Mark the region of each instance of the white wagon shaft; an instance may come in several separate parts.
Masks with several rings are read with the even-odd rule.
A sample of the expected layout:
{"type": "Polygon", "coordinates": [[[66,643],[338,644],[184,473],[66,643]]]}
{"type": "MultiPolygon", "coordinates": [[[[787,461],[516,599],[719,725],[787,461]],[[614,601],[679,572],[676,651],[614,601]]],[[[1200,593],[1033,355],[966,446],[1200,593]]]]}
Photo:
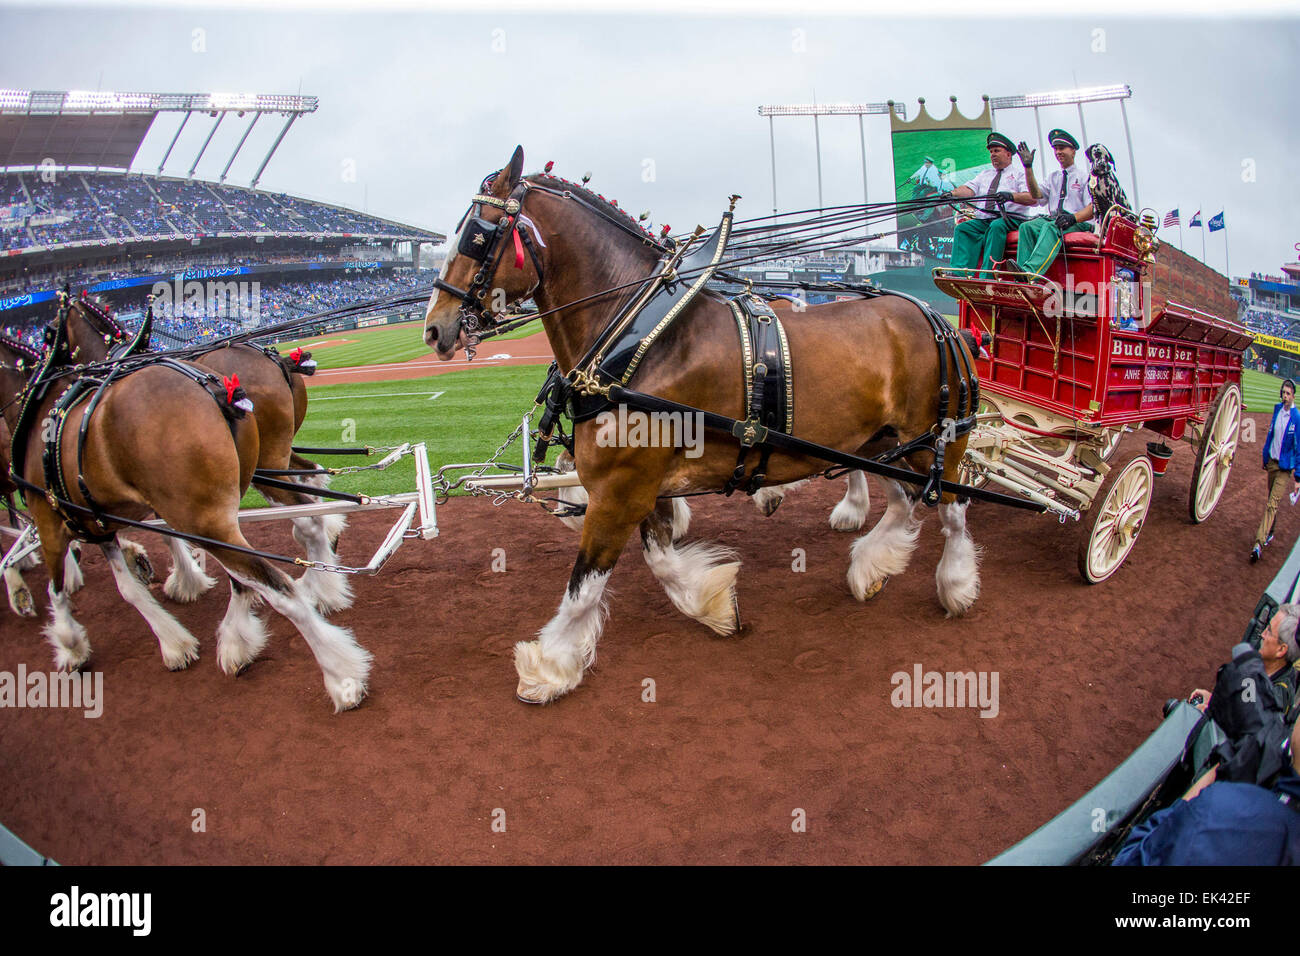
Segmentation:
{"type": "MultiPolygon", "coordinates": [[[[1242,325],[1185,302],[1225,311],[1226,286],[1218,297],[1210,269],[1180,261],[1178,250],[1158,250],[1150,229],[1122,215],[1109,216],[1101,234],[1071,233],[1046,278],[1001,274],[991,280],[979,279],[973,270],[935,269],[936,286],[958,299],[961,326],[990,339],[987,351],[977,361],[985,403],[963,461],[963,481],[976,485],[993,484],[1045,506],[1062,521],[1087,519],[1078,549],[1078,569],[1087,583],[1100,583],[1115,573],[1131,552],[1144,525],[1157,478],[1164,473],[1173,450],[1162,441],[1148,443],[1146,451],[1123,461],[1113,460],[1124,432],[1144,427],[1168,439],[1185,440],[1197,450],[1187,505],[1193,524],[1207,520],[1223,494],[1235,454],[1242,413],[1241,357],[1253,339],[1242,325]]],[[[1014,261],[1017,232],[1009,235],[1007,256],[1014,261]]]]}
{"type": "MultiPolygon", "coordinates": [[[[258,522],[386,509],[403,509],[401,513],[370,560],[365,565],[355,566],[300,560],[295,562],[309,569],[340,573],[372,575],[378,572],[406,538],[417,538],[428,540],[437,536],[436,503],[426,444],[409,442],[391,449],[384,458],[371,465],[331,469],[335,473],[386,469],[407,457],[415,459],[416,487],[412,492],[383,496],[357,496],[358,501],[325,501],[314,504],[241,509],[238,516],[240,523],[258,522]]],[[[0,561],[0,572],[6,571],[40,548],[33,524],[26,523],[22,530],[0,527],[0,531],[17,539],[0,561]]],[[[142,523],[163,533],[171,530],[160,518],[142,523]]],[[[312,487],[304,485],[303,494],[312,494],[312,487]]]]}

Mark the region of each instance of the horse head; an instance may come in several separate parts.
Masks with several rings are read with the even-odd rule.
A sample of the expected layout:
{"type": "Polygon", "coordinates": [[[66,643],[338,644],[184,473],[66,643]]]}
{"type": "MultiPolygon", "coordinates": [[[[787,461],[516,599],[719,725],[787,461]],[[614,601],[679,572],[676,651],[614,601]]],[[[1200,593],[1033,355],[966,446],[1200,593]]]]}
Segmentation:
{"type": "Polygon", "coordinates": [[[522,176],[524,154],[521,146],[517,146],[507,166],[485,178],[461,221],[454,244],[449,249],[426,311],[424,339],[443,361],[450,359],[457,348],[473,343],[474,334],[494,325],[509,304],[527,299],[541,281],[536,258],[522,256],[523,238],[519,233],[521,201],[527,189],[522,176]],[[514,267],[501,268],[506,259],[512,260],[514,267]]]}
{"type": "Polygon", "coordinates": [[[459,226],[426,311],[424,340],[446,361],[458,348],[476,344],[480,335],[494,329],[513,305],[531,297],[544,314],[542,320],[557,360],[579,356],[608,320],[618,299],[632,295],[636,284],[647,276],[664,248],[617,204],[579,185],[546,173],[523,175],[524,150],[518,146],[507,165],[483,180],[459,226]]]}

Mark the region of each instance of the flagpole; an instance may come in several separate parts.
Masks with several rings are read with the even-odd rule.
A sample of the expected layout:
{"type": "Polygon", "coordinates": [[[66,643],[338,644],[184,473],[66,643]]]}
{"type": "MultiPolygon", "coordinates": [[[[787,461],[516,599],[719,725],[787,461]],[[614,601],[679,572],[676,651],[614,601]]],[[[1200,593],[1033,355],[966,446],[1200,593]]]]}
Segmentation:
{"type": "MultiPolygon", "coordinates": [[[[1205,234],[1207,228],[1203,220],[1199,228],[1202,228],[1202,242],[1203,250],[1202,261],[1204,265],[1206,262],[1206,249],[1205,234]]],[[[1204,209],[1204,205],[1200,203],[1202,211],[1204,209]]],[[[1198,215],[1203,215],[1203,211],[1202,213],[1198,213],[1198,215]]]]}
{"type": "Polygon", "coordinates": [[[1224,232],[1225,252],[1225,267],[1229,280],[1231,280],[1230,264],[1228,242],[1226,226],[1226,215],[1225,217],[1223,231],[1224,232]]]}

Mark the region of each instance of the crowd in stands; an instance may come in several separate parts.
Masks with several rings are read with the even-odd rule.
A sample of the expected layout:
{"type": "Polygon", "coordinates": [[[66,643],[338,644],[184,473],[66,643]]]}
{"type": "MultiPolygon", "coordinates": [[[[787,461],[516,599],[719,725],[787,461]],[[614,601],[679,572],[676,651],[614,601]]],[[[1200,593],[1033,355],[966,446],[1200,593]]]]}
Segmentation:
{"type": "MultiPolygon", "coordinates": [[[[202,301],[190,301],[177,304],[161,298],[154,303],[154,327],[165,347],[176,347],[185,343],[217,338],[260,326],[274,324],[339,307],[409,291],[428,282],[419,276],[386,274],[307,282],[282,282],[272,285],[245,283],[246,295],[215,295],[202,301]]],[[[6,324],[2,330],[5,335],[37,346],[41,342],[44,324],[52,316],[46,316],[29,325],[6,324]]],[[[125,314],[143,310],[145,304],[142,291],[138,302],[133,297],[120,303],[117,309],[125,314]]]]}
{"type": "Polygon", "coordinates": [[[155,302],[155,328],[174,341],[187,341],[219,337],[263,325],[269,325],[355,303],[409,291],[424,281],[414,276],[382,275],[312,282],[291,281],[259,286],[243,299],[236,297],[231,301],[219,296],[203,304],[185,302],[179,311],[169,302],[155,302]]]}
{"type": "Polygon", "coordinates": [[[1292,317],[1279,313],[1256,309],[1245,309],[1241,314],[1241,320],[1253,331],[1268,335],[1296,341],[1300,334],[1300,317],[1292,317]]]}
{"type": "Polygon", "coordinates": [[[8,217],[0,232],[0,251],[86,240],[137,240],[148,236],[177,237],[228,232],[328,233],[365,234],[427,238],[420,231],[392,225],[359,213],[285,195],[193,181],[135,175],[59,172],[54,182],[46,182],[40,173],[11,173],[0,176],[0,207],[22,214],[8,217]]]}
{"type": "MultiPolygon", "coordinates": [[[[144,275],[171,275],[191,269],[327,262],[345,263],[358,261],[358,249],[349,249],[323,253],[285,252],[254,256],[243,256],[218,253],[200,256],[190,252],[173,255],[156,255],[148,258],[136,257],[132,264],[103,265],[72,270],[58,264],[51,264],[0,280],[0,296],[41,289],[51,289],[66,283],[75,288],[85,287],[112,280],[144,275]]],[[[392,251],[385,248],[367,249],[361,258],[370,261],[392,261],[392,251]]]]}

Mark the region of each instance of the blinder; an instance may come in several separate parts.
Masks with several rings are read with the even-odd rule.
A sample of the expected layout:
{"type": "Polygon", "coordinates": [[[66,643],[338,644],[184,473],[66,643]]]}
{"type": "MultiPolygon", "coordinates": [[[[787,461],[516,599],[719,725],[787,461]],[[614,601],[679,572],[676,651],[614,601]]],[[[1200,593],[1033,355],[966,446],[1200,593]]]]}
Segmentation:
{"type": "Polygon", "coordinates": [[[518,218],[524,197],[530,188],[538,188],[522,179],[507,199],[503,200],[485,193],[495,176],[484,180],[482,191],[474,196],[459,229],[457,253],[481,264],[468,287],[462,290],[439,278],[433,282],[436,288],[461,300],[461,325],[468,335],[471,348],[498,326],[502,318],[484,305],[498,269],[513,238],[516,249],[515,266],[521,269],[524,249],[532,260],[537,274],[537,283],[522,299],[531,294],[542,281],[542,265],[530,239],[518,231],[518,218]],[[493,206],[504,210],[505,216],[497,222],[491,222],[475,214],[485,206],[493,206]]]}
{"type": "Polygon", "coordinates": [[[472,217],[461,234],[458,246],[458,253],[480,262],[485,261],[488,253],[496,244],[499,223],[489,222],[479,217],[472,217]]]}

